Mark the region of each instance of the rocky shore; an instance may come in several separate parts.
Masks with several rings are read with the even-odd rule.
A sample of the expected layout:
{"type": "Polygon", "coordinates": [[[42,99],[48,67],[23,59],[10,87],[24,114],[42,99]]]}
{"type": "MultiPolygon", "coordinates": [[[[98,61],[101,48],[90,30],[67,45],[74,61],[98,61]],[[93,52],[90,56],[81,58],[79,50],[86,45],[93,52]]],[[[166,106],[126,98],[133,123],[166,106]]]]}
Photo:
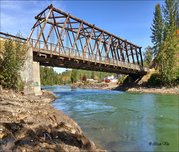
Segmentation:
{"type": "Polygon", "coordinates": [[[170,94],[179,95],[179,86],[178,86],[171,88],[162,87],[160,88],[153,88],[149,87],[137,86],[128,87],[122,86],[117,86],[119,87],[115,88],[115,90],[126,91],[126,92],[141,93],[146,93],[161,94],[170,94]]]}
{"type": "Polygon", "coordinates": [[[124,84],[110,83],[91,83],[87,84],[81,83],[76,83],[71,85],[72,88],[76,88],[91,89],[109,90],[116,90],[128,92],[139,93],[146,93],[163,94],[174,94],[179,95],[179,86],[173,87],[172,88],[160,87],[156,88],[147,86],[147,85],[132,84],[122,85],[124,84]]]}
{"type": "Polygon", "coordinates": [[[24,95],[21,93],[15,93],[12,91],[5,90],[1,90],[0,93],[0,151],[11,152],[9,151],[24,152],[43,152],[79,152],[83,151],[98,152],[103,150],[98,149],[92,141],[86,137],[77,123],[67,116],[62,112],[53,108],[50,104],[55,98],[50,92],[44,91],[42,96],[24,95]]]}

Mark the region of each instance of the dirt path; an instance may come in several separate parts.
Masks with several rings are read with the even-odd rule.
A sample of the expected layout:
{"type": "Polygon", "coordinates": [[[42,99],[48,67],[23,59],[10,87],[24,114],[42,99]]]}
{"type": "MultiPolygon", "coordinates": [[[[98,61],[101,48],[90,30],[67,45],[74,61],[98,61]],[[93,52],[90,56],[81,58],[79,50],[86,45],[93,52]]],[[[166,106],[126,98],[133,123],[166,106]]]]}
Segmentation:
{"type": "Polygon", "coordinates": [[[0,95],[0,151],[13,151],[22,152],[40,151],[47,152],[68,152],[91,151],[102,151],[97,149],[94,143],[85,136],[80,128],[77,123],[67,116],[62,112],[55,109],[49,104],[53,99],[54,101],[54,96],[47,92],[44,92],[42,96],[25,96],[19,93],[15,93],[12,91],[7,91],[1,90],[0,95]]]}

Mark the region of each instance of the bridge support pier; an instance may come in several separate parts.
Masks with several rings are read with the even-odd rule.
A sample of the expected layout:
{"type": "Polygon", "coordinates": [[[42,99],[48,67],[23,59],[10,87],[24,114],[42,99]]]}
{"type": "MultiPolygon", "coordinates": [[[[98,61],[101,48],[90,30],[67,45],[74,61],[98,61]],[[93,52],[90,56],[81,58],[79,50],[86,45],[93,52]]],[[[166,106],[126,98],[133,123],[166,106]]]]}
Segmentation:
{"type": "Polygon", "coordinates": [[[22,81],[23,81],[25,86],[24,87],[24,94],[31,94],[40,95],[42,94],[41,90],[40,75],[40,67],[39,62],[34,62],[33,59],[33,51],[31,47],[29,45],[29,49],[27,53],[27,57],[24,65],[21,71],[21,75],[22,81]]]}
{"type": "Polygon", "coordinates": [[[34,93],[37,95],[41,95],[42,94],[41,89],[40,74],[40,63],[38,62],[33,62],[33,83],[34,93]]]}

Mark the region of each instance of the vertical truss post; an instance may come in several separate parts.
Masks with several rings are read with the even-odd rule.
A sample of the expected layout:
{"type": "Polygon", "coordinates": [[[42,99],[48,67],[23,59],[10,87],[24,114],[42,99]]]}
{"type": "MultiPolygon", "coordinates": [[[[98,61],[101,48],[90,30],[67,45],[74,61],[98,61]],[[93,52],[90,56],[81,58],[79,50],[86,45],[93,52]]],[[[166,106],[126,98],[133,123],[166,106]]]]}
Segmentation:
{"type": "Polygon", "coordinates": [[[124,53],[123,49],[124,50],[122,43],[124,42],[120,43],[120,40],[118,40],[118,49],[119,47],[121,57],[121,61],[125,62],[124,53]]]}
{"type": "Polygon", "coordinates": [[[143,60],[142,55],[141,48],[140,46],[139,51],[141,62],[142,67],[143,65],[143,60]]]}
{"type": "Polygon", "coordinates": [[[115,60],[117,61],[117,60],[120,60],[120,57],[119,58],[117,57],[118,56],[118,51],[117,51],[117,42],[115,42],[116,44],[114,47],[115,60]],[[118,59],[117,58],[118,58],[118,59]]]}
{"type": "Polygon", "coordinates": [[[125,47],[124,45],[125,49],[127,58],[128,63],[130,63],[128,52],[127,45],[125,41],[125,47]]]}
{"type": "Polygon", "coordinates": [[[133,51],[133,48],[130,44],[131,53],[133,62],[134,65],[135,63],[133,51]]]}
{"type": "Polygon", "coordinates": [[[137,56],[137,61],[138,65],[140,65],[139,60],[139,58],[137,48],[135,48],[136,58],[137,56]]]}
{"type": "Polygon", "coordinates": [[[108,41],[107,44],[107,48],[105,44],[106,51],[105,54],[105,59],[108,57],[109,60],[108,54],[109,50],[112,37],[113,36],[110,36],[108,41]]]}
{"type": "Polygon", "coordinates": [[[119,50],[120,50],[118,46],[116,46],[116,50],[118,61],[121,61],[121,58],[119,54],[119,50]]]}

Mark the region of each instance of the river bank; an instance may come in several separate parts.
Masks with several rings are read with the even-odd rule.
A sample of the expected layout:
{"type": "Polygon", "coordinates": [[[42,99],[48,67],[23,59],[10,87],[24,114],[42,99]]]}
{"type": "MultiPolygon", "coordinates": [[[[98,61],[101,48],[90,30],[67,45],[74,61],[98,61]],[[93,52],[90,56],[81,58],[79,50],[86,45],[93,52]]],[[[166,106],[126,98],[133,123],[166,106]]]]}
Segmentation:
{"type": "Polygon", "coordinates": [[[170,88],[162,87],[150,87],[146,85],[131,84],[127,85],[120,84],[114,83],[87,83],[89,84],[81,83],[76,83],[71,85],[72,88],[77,88],[90,89],[107,90],[116,90],[134,93],[146,93],[163,94],[174,94],[178,95],[179,93],[179,86],[174,87],[170,88]]]}
{"type": "Polygon", "coordinates": [[[122,86],[122,85],[117,87],[113,90],[117,90],[124,91],[134,93],[146,93],[161,94],[170,94],[179,95],[179,86],[173,87],[172,88],[160,87],[156,88],[152,87],[149,87],[145,86],[147,87],[141,86],[129,86],[131,87],[127,86],[122,86]]]}
{"type": "Polygon", "coordinates": [[[86,137],[77,123],[62,112],[54,108],[49,104],[55,99],[52,94],[44,90],[42,96],[24,95],[21,93],[16,93],[12,91],[5,90],[1,90],[0,93],[0,129],[0,151],[36,151],[72,151],[78,152],[79,151],[103,151],[98,149],[92,141],[86,137]]]}
{"type": "Polygon", "coordinates": [[[70,84],[71,88],[78,88],[87,89],[91,89],[106,90],[111,90],[116,88],[117,86],[118,88],[118,84],[116,83],[107,83],[104,82],[100,83],[75,83],[71,85],[70,84]]]}

